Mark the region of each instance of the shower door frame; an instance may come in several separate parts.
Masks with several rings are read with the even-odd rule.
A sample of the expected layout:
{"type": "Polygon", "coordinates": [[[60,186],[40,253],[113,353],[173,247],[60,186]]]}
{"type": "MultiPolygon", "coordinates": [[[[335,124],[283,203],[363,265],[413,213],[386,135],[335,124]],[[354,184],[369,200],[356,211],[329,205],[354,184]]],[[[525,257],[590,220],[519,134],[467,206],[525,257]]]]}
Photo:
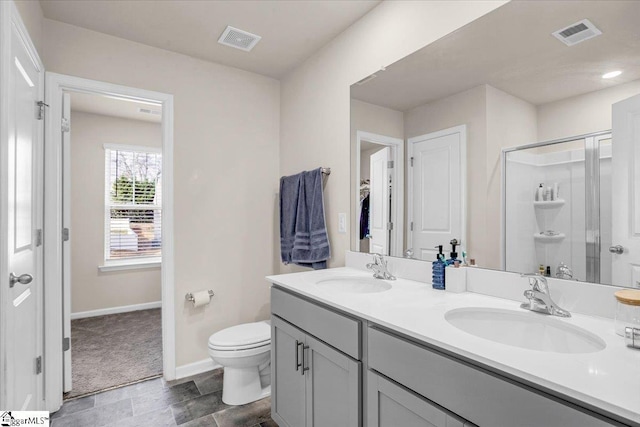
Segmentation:
{"type": "Polygon", "coordinates": [[[600,223],[600,141],[612,138],[612,130],[605,130],[596,132],[517,146],[502,149],[501,160],[501,269],[506,271],[506,238],[507,234],[506,225],[506,157],[508,153],[581,140],[585,140],[585,231],[586,253],[586,282],[600,283],[601,242],[600,223]],[[595,204],[599,209],[586,209],[587,206],[592,206],[595,204]]]}

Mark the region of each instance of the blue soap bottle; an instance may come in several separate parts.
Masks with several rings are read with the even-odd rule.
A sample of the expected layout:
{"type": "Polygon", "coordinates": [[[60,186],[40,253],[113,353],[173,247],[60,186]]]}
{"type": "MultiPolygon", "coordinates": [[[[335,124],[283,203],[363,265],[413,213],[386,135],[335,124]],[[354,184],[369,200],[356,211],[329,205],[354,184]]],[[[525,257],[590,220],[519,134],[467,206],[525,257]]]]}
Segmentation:
{"type": "Polygon", "coordinates": [[[445,257],[443,253],[443,247],[444,246],[440,245],[435,247],[439,249],[439,253],[437,254],[437,258],[432,264],[432,286],[434,289],[445,290],[445,268],[446,266],[445,257]]]}
{"type": "Polygon", "coordinates": [[[450,258],[446,261],[446,265],[454,265],[455,261],[459,261],[457,257],[458,253],[456,252],[456,248],[459,244],[458,240],[453,238],[450,242],[450,243],[452,247],[452,251],[450,253],[450,258]]]}

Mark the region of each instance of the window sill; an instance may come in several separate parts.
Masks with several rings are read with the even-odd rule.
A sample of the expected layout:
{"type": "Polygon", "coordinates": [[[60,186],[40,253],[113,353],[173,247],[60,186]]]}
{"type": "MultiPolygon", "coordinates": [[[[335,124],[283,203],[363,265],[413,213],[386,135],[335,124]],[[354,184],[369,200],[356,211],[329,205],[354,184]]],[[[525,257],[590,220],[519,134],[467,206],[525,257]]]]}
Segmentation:
{"type": "Polygon", "coordinates": [[[150,269],[161,268],[162,263],[160,258],[153,258],[149,259],[141,260],[137,260],[115,261],[106,263],[103,265],[97,267],[100,272],[105,272],[118,271],[129,270],[150,269]]]}

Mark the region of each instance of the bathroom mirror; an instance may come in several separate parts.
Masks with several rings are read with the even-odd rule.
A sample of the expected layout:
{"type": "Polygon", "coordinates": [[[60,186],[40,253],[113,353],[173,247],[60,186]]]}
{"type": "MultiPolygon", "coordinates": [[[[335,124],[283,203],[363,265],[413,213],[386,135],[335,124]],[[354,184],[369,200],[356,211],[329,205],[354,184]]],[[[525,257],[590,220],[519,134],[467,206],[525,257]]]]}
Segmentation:
{"type": "Polygon", "coordinates": [[[480,267],[520,272],[544,272],[554,277],[640,288],[640,243],[632,237],[640,234],[640,189],[628,188],[640,167],[619,157],[635,159],[633,144],[616,143],[613,107],[621,118],[626,110],[640,104],[640,2],[610,1],[572,1],[542,2],[512,1],[449,35],[351,85],[351,250],[434,261],[440,244],[448,259],[455,241],[457,257],[473,258],[480,267]],[[617,208],[621,202],[628,213],[626,230],[619,230],[617,208]],[[620,188],[629,189],[625,200],[616,195],[620,188]],[[627,172],[617,172],[616,160],[627,172]]]}

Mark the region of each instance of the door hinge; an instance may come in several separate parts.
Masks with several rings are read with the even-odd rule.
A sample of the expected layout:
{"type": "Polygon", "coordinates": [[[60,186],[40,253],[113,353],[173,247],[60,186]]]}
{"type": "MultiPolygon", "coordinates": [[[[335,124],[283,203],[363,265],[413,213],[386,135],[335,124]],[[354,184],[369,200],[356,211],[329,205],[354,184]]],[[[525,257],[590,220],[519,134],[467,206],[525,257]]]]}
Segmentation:
{"type": "Polygon", "coordinates": [[[390,231],[393,230],[393,223],[391,222],[390,221],[387,225],[387,229],[390,231]]]}
{"type": "Polygon", "coordinates": [[[41,229],[37,229],[36,232],[36,238],[35,236],[36,243],[36,247],[38,247],[42,245],[43,241],[43,230],[41,229]]]}
{"type": "Polygon", "coordinates": [[[64,118],[64,116],[61,121],[61,131],[64,133],[70,132],[70,122],[68,118],[64,118]]]}
{"type": "Polygon", "coordinates": [[[42,373],[42,356],[38,356],[36,359],[36,374],[38,374],[42,373]]]}
{"type": "Polygon", "coordinates": [[[411,157],[410,160],[410,166],[413,167],[414,165],[414,157],[411,157]]]}
{"type": "Polygon", "coordinates": [[[67,351],[70,350],[70,339],[69,337],[65,337],[64,339],[63,337],[63,351],[67,351]]]}
{"type": "Polygon", "coordinates": [[[43,120],[45,116],[45,107],[49,107],[50,106],[43,101],[39,101],[37,102],[38,110],[38,115],[37,119],[39,120],[43,120]]]}
{"type": "Polygon", "coordinates": [[[410,224],[410,231],[413,231],[414,226],[412,221],[410,224]]]}
{"type": "Polygon", "coordinates": [[[387,165],[388,169],[393,169],[394,167],[394,162],[393,160],[389,160],[387,165]]]}
{"type": "Polygon", "coordinates": [[[62,240],[65,241],[69,241],[70,237],[70,233],[69,228],[63,228],[62,233],[62,240]]]}

